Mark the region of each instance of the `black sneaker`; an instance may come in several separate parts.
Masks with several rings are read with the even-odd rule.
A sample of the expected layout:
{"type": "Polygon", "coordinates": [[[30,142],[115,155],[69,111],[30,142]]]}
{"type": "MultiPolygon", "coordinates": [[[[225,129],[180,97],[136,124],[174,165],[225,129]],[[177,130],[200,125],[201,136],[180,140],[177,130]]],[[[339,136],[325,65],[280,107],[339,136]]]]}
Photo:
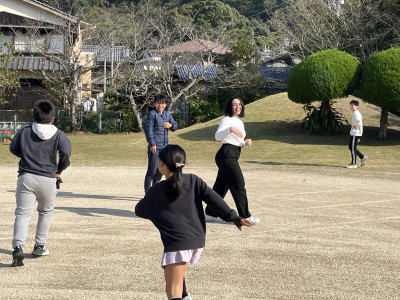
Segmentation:
{"type": "Polygon", "coordinates": [[[46,245],[41,245],[35,244],[34,249],[32,253],[32,255],[37,256],[35,257],[41,256],[45,256],[49,255],[49,250],[44,246],[46,245]]]}
{"type": "Polygon", "coordinates": [[[24,261],[24,255],[22,246],[18,246],[14,248],[13,255],[13,260],[11,266],[11,267],[24,266],[23,259],[24,261]]]}

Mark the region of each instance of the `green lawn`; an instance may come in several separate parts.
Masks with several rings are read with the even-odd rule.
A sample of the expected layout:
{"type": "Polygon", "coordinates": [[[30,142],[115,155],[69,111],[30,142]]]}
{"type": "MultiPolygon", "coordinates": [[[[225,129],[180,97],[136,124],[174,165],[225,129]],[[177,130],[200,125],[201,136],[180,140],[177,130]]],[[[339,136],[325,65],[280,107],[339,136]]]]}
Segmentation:
{"type": "MultiPolygon", "coordinates": [[[[349,137],[347,128],[342,134],[335,136],[309,136],[301,129],[301,121],[305,115],[302,105],[296,104],[289,100],[285,92],[267,97],[245,106],[246,117],[243,118],[248,138],[253,139],[253,147],[243,149],[241,160],[245,162],[256,162],[262,164],[341,167],[349,163],[350,159],[349,151],[347,147],[349,137]]],[[[83,134],[68,134],[73,146],[72,163],[89,164],[147,164],[146,150],[147,144],[143,133],[101,135],[83,134]]],[[[366,104],[361,101],[360,108],[364,121],[364,136],[359,148],[369,159],[365,169],[373,171],[383,171],[400,172],[400,118],[390,115],[389,121],[388,138],[384,142],[377,140],[379,127],[380,109],[372,105],[366,104]]],[[[220,118],[170,133],[170,143],[178,143],[186,150],[189,163],[204,164],[214,164],[214,156],[221,143],[214,141],[214,134],[217,128],[220,118]]],[[[7,145],[0,144],[0,163],[17,163],[18,159],[10,154],[7,145]]],[[[351,112],[348,104],[351,98],[339,99],[335,107],[341,110],[351,122],[351,112]]]]}

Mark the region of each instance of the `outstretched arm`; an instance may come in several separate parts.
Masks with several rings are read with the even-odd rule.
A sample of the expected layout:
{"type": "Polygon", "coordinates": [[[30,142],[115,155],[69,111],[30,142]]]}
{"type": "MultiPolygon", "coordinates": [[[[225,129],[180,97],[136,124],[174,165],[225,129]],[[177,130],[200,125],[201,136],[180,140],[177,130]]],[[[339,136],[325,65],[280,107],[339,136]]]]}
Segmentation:
{"type": "Polygon", "coordinates": [[[198,178],[198,187],[202,196],[204,202],[207,203],[216,214],[218,216],[223,220],[227,222],[233,222],[241,231],[241,225],[248,227],[252,226],[250,222],[238,216],[235,210],[231,209],[225,201],[213,190],[209,187],[207,185],[204,181],[198,178]]]}
{"type": "MultiPolygon", "coordinates": [[[[251,227],[252,226],[250,221],[246,219],[242,218],[240,222],[240,224],[247,227],[251,227]]],[[[242,228],[241,225],[240,227],[238,227],[241,232],[242,228]]]]}

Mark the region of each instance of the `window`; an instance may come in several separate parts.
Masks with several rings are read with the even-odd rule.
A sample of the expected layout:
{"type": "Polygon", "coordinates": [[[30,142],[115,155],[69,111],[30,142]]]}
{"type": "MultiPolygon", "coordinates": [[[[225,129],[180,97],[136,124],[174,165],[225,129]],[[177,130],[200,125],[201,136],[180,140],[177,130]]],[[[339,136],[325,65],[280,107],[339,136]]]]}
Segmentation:
{"type": "Polygon", "coordinates": [[[45,43],[45,38],[42,36],[37,36],[32,37],[27,35],[17,34],[14,39],[14,44],[15,50],[16,52],[25,53],[38,53],[43,52],[45,43]]]}
{"type": "Polygon", "coordinates": [[[48,36],[43,35],[33,36],[21,34],[16,34],[14,38],[14,43],[15,51],[21,53],[37,53],[60,54],[64,54],[64,43],[62,35],[46,35],[48,36]]]}
{"type": "Polygon", "coordinates": [[[0,35],[0,53],[10,53],[9,45],[10,46],[12,46],[12,36],[10,35],[0,35]]]}
{"type": "Polygon", "coordinates": [[[47,42],[48,48],[47,53],[52,54],[64,54],[64,42],[63,35],[53,35],[53,34],[47,36],[47,42]]]}

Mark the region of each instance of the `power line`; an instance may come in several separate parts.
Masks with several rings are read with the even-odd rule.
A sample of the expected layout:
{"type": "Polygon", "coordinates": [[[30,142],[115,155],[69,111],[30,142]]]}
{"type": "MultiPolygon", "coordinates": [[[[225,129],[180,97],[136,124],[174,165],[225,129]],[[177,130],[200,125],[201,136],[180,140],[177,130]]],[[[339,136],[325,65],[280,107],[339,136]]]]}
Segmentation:
{"type": "Polygon", "coordinates": [[[266,13],[271,10],[275,10],[274,9],[289,3],[290,2],[292,1],[285,1],[280,4],[270,8],[249,16],[245,18],[251,19],[249,18],[251,18],[258,15],[265,13],[266,13]]]}

